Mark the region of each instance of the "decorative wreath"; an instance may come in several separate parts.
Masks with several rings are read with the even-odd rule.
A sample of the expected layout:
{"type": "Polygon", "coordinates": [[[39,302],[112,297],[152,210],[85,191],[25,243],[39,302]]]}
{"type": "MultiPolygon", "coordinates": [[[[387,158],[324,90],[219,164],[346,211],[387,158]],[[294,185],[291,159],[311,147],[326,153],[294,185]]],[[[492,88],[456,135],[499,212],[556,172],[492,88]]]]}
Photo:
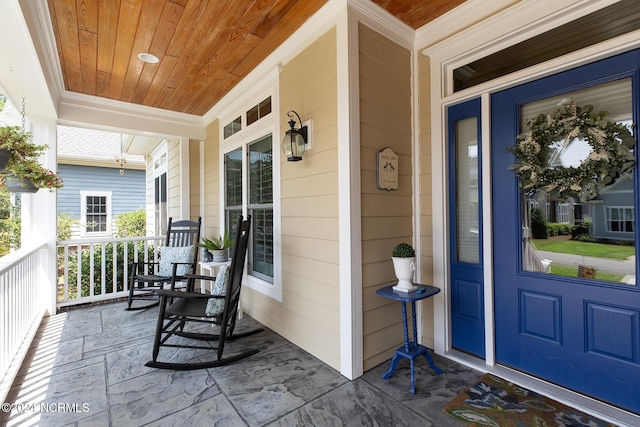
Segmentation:
{"type": "Polygon", "coordinates": [[[552,115],[541,114],[537,117],[526,122],[529,131],[519,135],[515,147],[506,148],[516,156],[518,162],[510,167],[520,179],[520,186],[525,193],[529,194],[542,190],[561,202],[571,196],[578,197],[583,200],[597,197],[600,187],[611,184],[615,179],[631,172],[636,164],[633,149],[636,141],[626,125],[607,119],[608,114],[605,110],[593,115],[594,106],[577,107],[574,100],[559,106],[552,115]],[[592,149],[587,158],[576,167],[549,164],[552,155],[563,152],[575,139],[586,141],[592,149]]]}

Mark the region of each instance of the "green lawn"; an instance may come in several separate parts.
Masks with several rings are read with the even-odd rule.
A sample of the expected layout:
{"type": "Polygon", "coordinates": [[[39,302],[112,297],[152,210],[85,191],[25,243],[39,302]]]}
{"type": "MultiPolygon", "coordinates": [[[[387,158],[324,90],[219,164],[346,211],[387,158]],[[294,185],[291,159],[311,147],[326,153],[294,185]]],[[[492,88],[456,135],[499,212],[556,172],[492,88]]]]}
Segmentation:
{"type": "MultiPolygon", "coordinates": [[[[564,265],[552,264],[551,267],[551,274],[560,275],[560,276],[577,277],[578,270],[577,266],[568,266],[564,265]]],[[[612,282],[620,282],[624,276],[611,273],[601,271],[597,271],[595,276],[597,280],[607,281],[612,282]]]]}
{"type": "Polygon", "coordinates": [[[602,258],[609,258],[621,260],[625,260],[631,256],[635,255],[635,246],[627,246],[577,241],[573,240],[562,240],[540,239],[536,239],[532,241],[537,250],[563,253],[602,258]]]}

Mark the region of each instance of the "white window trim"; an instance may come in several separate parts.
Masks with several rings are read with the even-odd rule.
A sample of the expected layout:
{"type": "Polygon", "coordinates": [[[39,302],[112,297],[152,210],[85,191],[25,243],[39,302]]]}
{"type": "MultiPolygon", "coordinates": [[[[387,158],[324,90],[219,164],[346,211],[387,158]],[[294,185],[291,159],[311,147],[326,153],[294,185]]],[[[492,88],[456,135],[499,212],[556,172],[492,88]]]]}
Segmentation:
{"type": "MultiPolygon", "coordinates": [[[[220,121],[221,125],[219,130],[220,150],[219,156],[220,208],[220,230],[224,229],[225,209],[225,177],[224,160],[225,154],[239,148],[243,148],[242,164],[243,170],[246,174],[248,166],[247,162],[246,149],[249,144],[271,133],[273,146],[273,251],[274,272],[273,283],[268,282],[247,274],[247,265],[243,277],[243,285],[249,288],[282,302],[281,236],[280,171],[281,152],[280,145],[281,137],[279,125],[279,102],[275,94],[279,93],[277,75],[271,86],[266,90],[257,91],[249,98],[252,100],[243,102],[242,106],[224,119],[220,121]],[[246,112],[260,102],[271,95],[272,109],[271,114],[261,118],[250,125],[246,126],[246,112]],[[224,125],[237,117],[241,116],[242,129],[224,140],[224,125]]],[[[243,200],[242,216],[247,217],[247,209],[248,181],[245,174],[242,182],[243,200]]]]}
{"type": "MultiPolygon", "coordinates": [[[[634,235],[636,227],[635,220],[633,220],[633,225],[634,231],[614,231],[610,229],[610,222],[614,220],[610,220],[610,212],[614,209],[622,211],[624,218],[624,211],[627,209],[631,209],[632,213],[632,219],[636,218],[635,217],[635,208],[632,206],[604,206],[604,220],[605,232],[610,233],[617,233],[630,235],[634,235]]],[[[627,221],[623,218],[624,219],[614,221],[625,223],[627,221]]]]}
{"type": "MultiPolygon", "coordinates": [[[[151,187],[151,210],[147,212],[148,223],[151,223],[150,229],[152,233],[156,233],[157,230],[162,230],[162,226],[160,224],[156,224],[155,211],[155,180],[163,174],[166,174],[166,183],[168,188],[168,182],[169,178],[168,171],[169,156],[168,149],[168,144],[167,140],[163,140],[153,151],[151,155],[152,160],[151,165],[152,172],[151,187]],[[165,156],[165,162],[156,168],[155,162],[163,156],[165,156]]],[[[169,205],[168,200],[169,196],[167,188],[167,199],[165,214],[165,218],[169,218],[169,205]]]]}
{"type": "Polygon", "coordinates": [[[80,191],[81,204],[80,211],[80,222],[81,220],[80,233],[81,237],[111,236],[112,232],[112,191],[80,191]],[[87,220],[86,216],[87,200],[90,196],[106,197],[106,206],[107,210],[106,215],[106,225],[107,223],[106,231],[102,232],[88,232],[86,229],[87,220]]]}
{"type": "Polygon", "coordinates": [[[153,176],[154,178],[168,171],[168,142],[165,140],[163,140],[152,153],[152,162],[151,164],[153,172],[153,176]],[[165,163],[157,168],[155,167],[155,163],[161,156],[165,155],[166,159],[165,163]]]}

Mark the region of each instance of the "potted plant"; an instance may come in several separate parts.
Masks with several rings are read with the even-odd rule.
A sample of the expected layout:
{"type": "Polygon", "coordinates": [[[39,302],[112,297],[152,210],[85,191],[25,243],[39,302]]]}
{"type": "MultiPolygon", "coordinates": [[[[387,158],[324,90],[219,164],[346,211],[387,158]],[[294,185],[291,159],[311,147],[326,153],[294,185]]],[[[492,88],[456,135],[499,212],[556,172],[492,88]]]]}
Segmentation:
{"type": "Polygon", "coordinates": [[[198,243],[198,246],[204,248],[204,253],[203,260],[206,262],[224,262],[228,261],[228,248],[233,245],[233,240],[229,236],[228,232],[225,231],[224,235],[217,237],[213,237],[209,239],[202,237],[202,243],[198,243]]]}
{"type": "Polygon", "coordinates": [[[5,185],[11,192],[34,192],[41,188],[47,188],[51,190],[63,187],[63,182],[57,173],[44,167],[39,163],[38,158],[49,147],[45,145],[38,145],[31,142],[31,134],[16,126],[0,127],[0,151],[4,150],[8,155],[4,169],[0,174],[0,184],[5,185]]]}
{"type": "Polygon", "coordinates": [[[398,280],[398,284],[393,287],[394,290],[404,292],[409,292],[417,289],[418,287],[413,284],[414,271],[416,270],[415,261],[415,252],[412,246],[404,242],[403,242],[393,247],[392,256],[395,274],[398,280]]]}

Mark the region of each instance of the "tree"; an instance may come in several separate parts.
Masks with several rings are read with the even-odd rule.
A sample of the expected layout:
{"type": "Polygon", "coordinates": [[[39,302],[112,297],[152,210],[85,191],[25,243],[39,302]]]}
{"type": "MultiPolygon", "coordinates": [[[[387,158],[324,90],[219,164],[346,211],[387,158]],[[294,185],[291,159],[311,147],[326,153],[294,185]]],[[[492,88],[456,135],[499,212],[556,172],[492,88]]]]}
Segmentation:
{"type": "Polygon", "coordinates": [[[547,219],[543,211],[539,207],[535,207],[531,209],[530,217],[531,223],[531,231],[533,239],[545,239],[548,237],[547,232],[547,219]]]}
{"type": "Polygon", "coordinates": [[[141,237],[146,235],[146,213],[144,209],[139,209],[139,210],[127,212],[117,215],[115,220],[116,232],[116,237],[141,237]]]}

